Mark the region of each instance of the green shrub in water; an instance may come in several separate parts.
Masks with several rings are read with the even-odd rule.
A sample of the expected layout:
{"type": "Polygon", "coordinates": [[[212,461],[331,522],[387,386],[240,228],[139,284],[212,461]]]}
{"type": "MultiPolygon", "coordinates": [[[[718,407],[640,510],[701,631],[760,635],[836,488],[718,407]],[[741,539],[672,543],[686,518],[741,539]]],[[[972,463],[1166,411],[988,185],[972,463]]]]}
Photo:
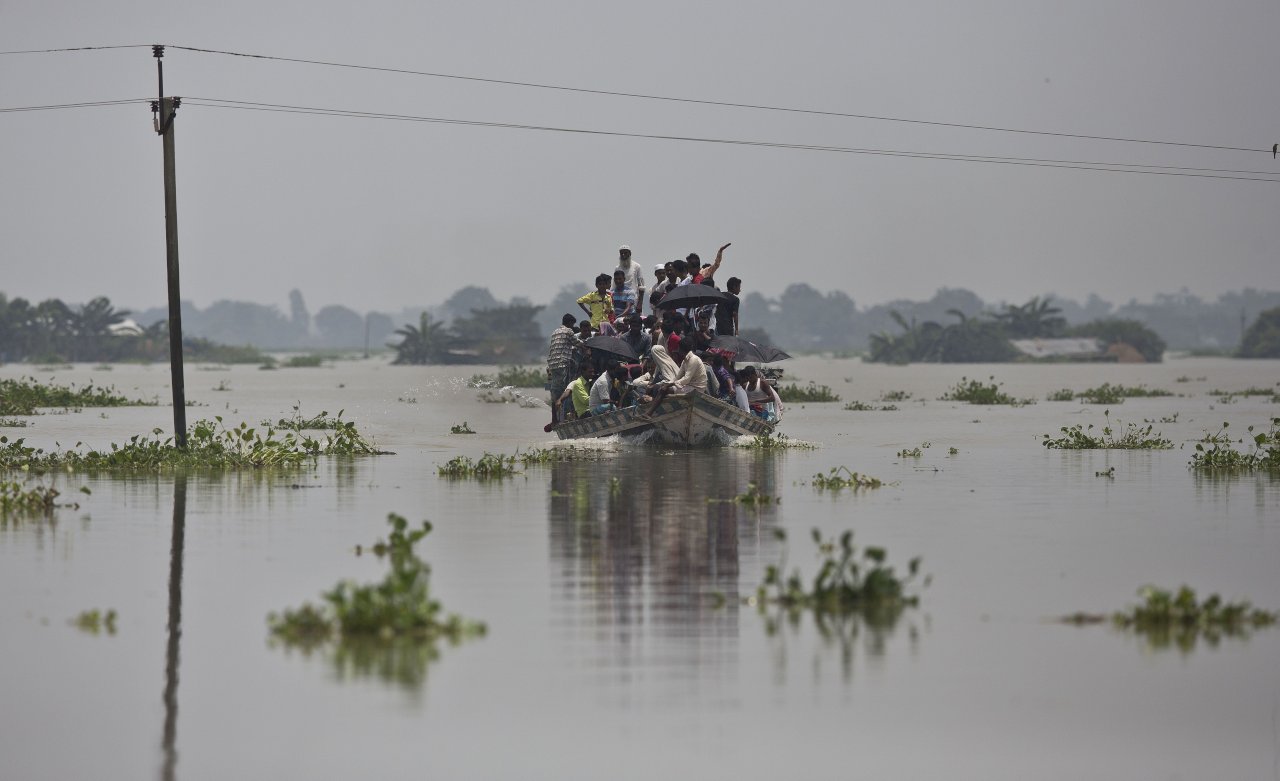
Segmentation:
{"type": "Polygon", "coordinates": [[[961,381],[943,395],[939,400],[946,401],[962,401],[978,405],[1004,405],[1021,406],[1035,403],[1034,399],[1017,399],[999,390],[1002,383],[996,383],[992,375],[988,384],[975,379],[970,381],[967,377],[962,377],[961,381]]]}
{"type": "Polygon", "coordinates": [[[438,468],[438,476],[457,479],[467,478],[481,480],[501,479],[515,475],[515,463],[516,457],[502,454],[494,454],[486,452],[479,459],[474,460],[466,456],[457,456],[438,468]]]}
{"type": "MultiPolygon", "coordinates": [[[[910,582],[918,575],[920,557],[909,560],[907,576],[901,577],[886,563],[887,554],[884,548],[866,547],[859,552],[852,542],[853,531],[845,531],[837,541],[824,541],[816,527],[811,535],[822,559],[819,569],[807,587],[798,570],[784,578],[781,564],[767,566],[764,581],[757,589],[755,600],[761,608],[769,602],[793,610],[811,609],[817,614],[871,613],[893,611],[918,604],[918,596],[907,592],[910,582]]],[[[779,539],[785,539],[785,532],[776,529],[775,534],[779,539]]]]}
{"type": "Polygon", "coordinates": [[[828,386],[809,382],[806,386],[802,387],[795,383],[784,386],[779,386],[776,390],[781,401],[791,403],[824,402],[840,402],[840,397],[828,386]]]}
{"type": "Polygon", "coordinates": [[[829,490],[837,492],[847,488],[856,492],[861,489],[879,488],[883,485],[882,480],[850,470],[845,466],[832,467],[827,474],[817,473],[812,478],[812,485],[820,491],[829,490]]]}
{"type": "Polygon", "coordinates": [[[387,641],[406,637],[430,645],[441,639],[453,643],[486,633],[485,624],[466,620],[455,614],[446,614],[438,601],[431,598],[429,587],[430,566],[414,552],[414,546],[431,531],[431,525],[425,521],[420,528],[410,529],[405,518],[393,513],[388,516],[391,531],[386,541],[375,542],[371,552],[389,564],[389,571],[381,582],[362,585],[343,580],[323,595],[323,602],[318,605],[308,603],[297,609],[269,615],[268,622],[272,634],[287,644],[310,645],[334,639],[343,640],[373,639],[387,641]]]}
{"type": "Polygon", "coordinates": [[[39,408],[105,407],[128,406],[155,406],[156,402],[128,398],[120,394],[112,387],[97,387],[92,382],[81,388],[71,385],[43,384],[31,377],[0,380],[0,415],[35,415],[39,408]]]}
{"type": "Polygon", "coordinates": [[[1148,424],[1144,429],[1130,422],[1120,434],[1111,426],[1108,409],[1103,413],[1107,420],[1098,436],[1093,434],[1094,424],[1085,425],[1081,424],[1061,428],[1062,437],[1053,438],[1048,434],[1044,434],[1042,444],[1048,449],[1171,449],[1174,443],[1158,432],[1153,434],[1153,424],[1148,424]]]}
{"type": "Polygon", "coordinates": [[[1198,600],[1194,590],[1184,584],[1176,592],[1147,585],[1138,591],[1143,602],[1126,610],[1106,615],[1078,613],[1063,617],[1062,622],[1079,625],[1109,622],[1115,627],[1143,636],[1152,648],[1161,649],[1174,645],[1184,652],[1193,650],[1198,640],[1203,639],[1213,647],[1224,637],[1246,639],[1254,630],[1274,626],[1280,618],[1280,613],[1255,608],[1249,601],[1227,602],[1215,593],[1202,601],[1198,600]]]}
{"type": "Polygon", "coordinates": [[[793,449],[810,450],[818,448],[816,444],[788,438],[785,434],[773,434],[767,433],[753,437],[748,440],[738,442],[733,446],[750,449],[768,451],[793,449]]]}
{"type": "Polygon", "coordinates": [[[1204,442],[1197,443],[1189,465],[1194,470],[1212,473],[1241,473],[1257,471],[1280,472],[1280,417],[1271,419],[1271,429],[1267,432],[1254,434],[1254,426],[1249,427],[1247,441],[1252,443],[1252,450],[1236,450],[1225,435],[1228,424],[1224,422],[1222,430],[1215,434],[1207,435],[1204,442]],[[1206,449],[1205,444],[1211,445],[1206,449]]]}
{"type": "Polygon", "coordinates": [[[330,435],[318,438],[292,431],[280,433],[269,427],[264,434],[244,423],[234,428],[226,428],[220,415],[212,421],[204,420],[195,423],[188,431],[186,449],[181,449],[157,427],[149,438],[135,434],[125,445],[112,444],[109,450],[77,449],[55,452],[25,446],[24,439],[12,440],[0,435],[0,469],[19,469],[37,471],[56,469],[92,471],[153,471],[176,468],[248,469],[253,468],[297,468],[322,455],[374,455],[383,453],[359,433],[354,422],[340,422],[330,435]]]}

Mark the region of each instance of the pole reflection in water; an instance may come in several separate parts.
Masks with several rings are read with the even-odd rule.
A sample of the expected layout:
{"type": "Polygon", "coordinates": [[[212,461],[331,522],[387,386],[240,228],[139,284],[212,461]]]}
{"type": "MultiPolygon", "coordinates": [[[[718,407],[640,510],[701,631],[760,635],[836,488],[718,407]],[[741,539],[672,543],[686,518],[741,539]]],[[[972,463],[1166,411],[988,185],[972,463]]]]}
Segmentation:
{"type": "MultiPolygon", "coordinates": [[[[732,678],[736,669],[740,607],[740,556],[757,556],[762,541],[773,547],[771,528],[777,522],[777,505],[745,506],[732,500],[754,482],[766,494],[777,495],[778,463],[775,453],[681,451],[663,454],[650,450],[627,451],[608,461],[570,461],[552,464],[548,506],[550,553],[572,654],[586,656],[582,665],[611,685],[625,685],[656,669],[667,686],[656,696],[694,696],[697,687],[732,678]]],[[[627,701],[632,694],[623,687],[618,695],[627,701]]],[[[637,686],[636,692],[654,693],[653,688],[637,686]]]]}
{"type": "Polygon", "coordinates": [[[163,696],[165,715],[162,745],[163,755],[161,778],[165,781],[174,780],[177,760],[176,744],[178,671],[181,633],[182,585],[185,527],[185,513],[187,482],[187,475],[180,472],[175,476],[169,585],[169,599],[165,677],[165,686],[163,696]]]}

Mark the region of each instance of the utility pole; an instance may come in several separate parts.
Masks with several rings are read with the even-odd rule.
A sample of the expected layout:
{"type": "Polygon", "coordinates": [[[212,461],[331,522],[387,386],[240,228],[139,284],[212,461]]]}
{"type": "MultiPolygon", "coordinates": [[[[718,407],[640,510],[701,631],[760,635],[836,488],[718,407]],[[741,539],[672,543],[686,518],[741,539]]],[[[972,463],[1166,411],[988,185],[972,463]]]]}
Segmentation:
{"type": "Polygon", "coordinates": [[[181,98],[164,96],[163,67],[164,45],[154,45],[153,55],[157,62],[159,100],[152,105],[155,130],[163,139],[164,192],[169,320],[169,333],[172,397],[176,446],[181,449],[186,449],[186,425],[180,299],[176,193],[175,149],[173,125],[181,98]]]}

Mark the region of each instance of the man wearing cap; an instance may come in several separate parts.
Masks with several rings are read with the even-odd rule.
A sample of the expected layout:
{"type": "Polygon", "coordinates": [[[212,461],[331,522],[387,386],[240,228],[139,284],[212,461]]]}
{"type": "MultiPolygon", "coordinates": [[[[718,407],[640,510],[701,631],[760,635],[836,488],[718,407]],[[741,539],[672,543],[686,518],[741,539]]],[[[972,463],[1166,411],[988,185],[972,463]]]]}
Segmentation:
{"type": "Polygon", "coordinates": [[[632,262],[632,253],[629,245],[622,245],[619,249],[619,263],[617,270],[624,272],[626,276],[625,284],[631,286],[636,295],[636,313],[641,314],[644,306],[646,289],[641,268],[637,263],[632,262]]]}

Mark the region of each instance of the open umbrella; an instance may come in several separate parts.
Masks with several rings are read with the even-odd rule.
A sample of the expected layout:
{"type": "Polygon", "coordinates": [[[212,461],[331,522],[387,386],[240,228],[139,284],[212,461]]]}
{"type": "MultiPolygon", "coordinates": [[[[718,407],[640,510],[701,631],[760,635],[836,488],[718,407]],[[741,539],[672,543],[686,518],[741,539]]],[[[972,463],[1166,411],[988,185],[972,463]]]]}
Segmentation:
{"type": "Polygon", "coordinates": [[[766,345],[761,345],[736,336],[726,335],[715,336],[711,343],[711,348],[717,348],[734,353],[736,361],[766,363],[789,359],[790,355],[778,348],[766,345]]]}
{"type": "Polygon", "coordinates": [[[674,309],[697,308],[709,305],[714,305],[729,298],[727,294],[711,286],[698,284],[689,284],[672,289],[665,294],[657,306],[663,309],[674,309]]]}
{"type": "Polygon", "coordinates": [[[622,339],[614,336],[597,335],[587,339],[582,343],[593,350],[605,353],[630,361],[637,360],[638,356],[632,346],[622,339]]]}

